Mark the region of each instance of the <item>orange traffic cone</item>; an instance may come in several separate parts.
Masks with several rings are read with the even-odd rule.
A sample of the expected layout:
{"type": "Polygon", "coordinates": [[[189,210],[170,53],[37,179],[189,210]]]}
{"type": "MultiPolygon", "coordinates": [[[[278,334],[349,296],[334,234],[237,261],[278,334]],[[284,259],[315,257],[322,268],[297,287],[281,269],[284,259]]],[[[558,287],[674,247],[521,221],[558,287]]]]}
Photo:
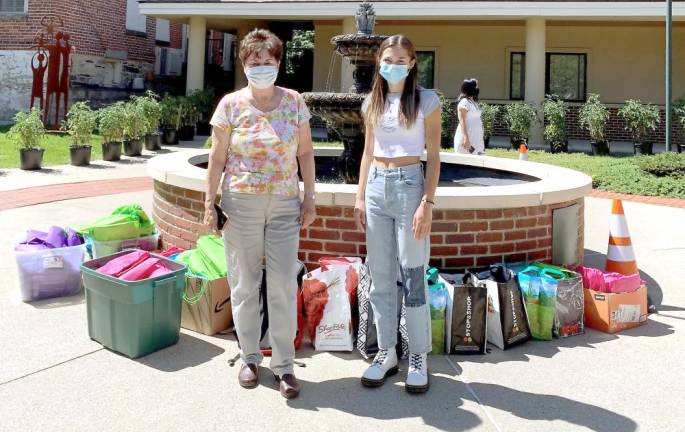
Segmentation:
{"type": "Polygon", "coordinates": [[[526,144],[525,143],[521,143],[519,147],[519,160],[528,160],[528,149],[526,144]]]}
{"type": "Polygon", "coordinates": [[[606,271],[611,272],[616,272],[628,275],[639,273],[633,249],[626,219],[621,200],[613,199],[612,212],[610,222],[610,232],[608,246],[606,265],[606,271]]]}

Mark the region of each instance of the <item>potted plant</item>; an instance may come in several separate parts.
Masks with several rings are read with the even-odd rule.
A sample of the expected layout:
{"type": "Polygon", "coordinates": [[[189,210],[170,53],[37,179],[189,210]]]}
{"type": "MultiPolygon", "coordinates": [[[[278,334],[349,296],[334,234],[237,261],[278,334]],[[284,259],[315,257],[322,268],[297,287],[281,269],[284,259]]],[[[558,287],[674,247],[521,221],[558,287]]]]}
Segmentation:
{"type": "Polygon", "coordinates": [[[173,145],[179,143],[178,131],[181,123],[181,108],[179,102],[179,98],[167,95],[161,100],[161,109],[162,137],[163,142],[168,145],[173,145]]]}
{"type": "Polygon", "coordinates": [[[543,112],[546,123],[544,131],[545,140],[550,145],[551,153],[568,152],[568,142],[566,138],[565,125],[566,114],[568,110],[566,103],[561,99],[554,95],[547,95],[543,104],[543,112]]]}
{"type": "Polygon", "coordinates": [[[530,129],[537,116],[535,108],[530,104],[522,102],[517,102],[505,106],[504,116],[504,120],[508,127],[510,132],[510,140],[513,149],[518,150],[521,143],[527,143],[530,135],[530,129]]]}
{"type": "Polygon", "coordinates": [[[484,102],[480,104],[481,114],[481,118],[483,126],[484,138],[484,144],[485,148],[489,148],[489,143],[490,139],[493,134],[494,130],[494,125],[496,117],[501,107],[501,106],[493,104],[489,104],[484,102]]]}
{"type": "Polygon", "coordinates": [[[441,107],[441,147],[444,149],[449,149],[453,147],[454,131],[452,125],[455,108],[452,101],[445,97],[443,93],[438,92],[439,99],[441,107]]]}
{"type": "Polygon", "coordinates": [[[206,89],[201,91],[197,91],[191,95],[191,100],[197,111],[198,115],[198,119],[196,123],[196,134],[200,136],[209,136],[211,133],[210,118],[214,104],[214,98],[215,94],[213,88],[209,87],[206,89]]]}
{"type": "Polygon", "coordinates": [[[108,161],[119,161],[121,156],[124,134],[126,120],[125,107],[123,102],[119,102],[100,109],[98,112],[99,132],[103,138],[102,149],[103,160],[108,161]]]}
{"type": "Polygon", "coordinates": [[[40,140],[45,134],[45,129],[43,124],[41,111],[37,108],[33,108],[30,112],[17,112],[14,118],[15,124],[9,129],[9,136],[13,139],[18,140],[21,146],[19,150],[20,154],[20,168],[24,170],[34,170],[41,169],[44,150],[40,145],[40,140]]]}
{"type": "Polygon", "coordinates": [[[610,154],[609,145],[606,136],[606,124],[609,118],[609,111],[600,101],[599,94],[591,94],[586,102],[581,108],[579,112],[579,120],[580,126],[585,128],[589,134],[591,139],[592,155],[608,156],[610,154]]]}
{"type": "Polygon", "coordinates": [[[144,139],[145,149],[152,151],[161,150],[161,135],[159,131],[159,127],[161,119],[162,110],[159,100],[159,96],[150,90],[148,90],[145,95],[134,99],[140,110],[144,115],[146,122],[144,139]]]}
{"type": "MultiPolygon", "coordinates": [[[[683,133],[685,133],[685,96],[676,101],[673,113],[675,118],[676,123],[680,125],[682,129],[683,133]]],[[[679,153],[685,152],[685,143],[677,143],[677,148],[679,153]]]]}
{"type": "Polygon", "coordinates": [[[62,129],[67,131],[72,138],[70,149],[70,153],[71,165],[78,166],[84,166],[89,165],[91,157],[92,147],[90,143],[93,132],[97,124],[97,112],[92,110],[87,102],[75,102],[69,110],[62,124],[62,129]]]}
{"type": "Polygon", "coordinates": [[[138,105],[134,99],[124,104],[124,113],[125,115],[124,130],[125,137],[123,142],[124,152],[125,156],[139,156],[142,154],[143,144],[143,138],[145,134],[147,125],[147,121],[139,104],[138,105]]]}
{"type": "Polygon", "coordinates": [[[195,124],[199,118],[197,109],[191,97],[181,97],[180,100],[181,122],[181,126],[178,133],[179,135],[179,140],[184,141],[190,141],[194,140],[195,132],[195,124]]]}
{"type": "Polygon", "coordinates": [[[618,112],[619,116],[625,121],[625,128],[630,134],[634,143],[634,153],[637,155],[638,151],[642,154],[651,155],[653,148],[653,142],[648,141],[647,135],[655,130],[660,121],[659,110],[656,106],[649,104],[644,104],[639,100],[630,99],[618,112]]]}

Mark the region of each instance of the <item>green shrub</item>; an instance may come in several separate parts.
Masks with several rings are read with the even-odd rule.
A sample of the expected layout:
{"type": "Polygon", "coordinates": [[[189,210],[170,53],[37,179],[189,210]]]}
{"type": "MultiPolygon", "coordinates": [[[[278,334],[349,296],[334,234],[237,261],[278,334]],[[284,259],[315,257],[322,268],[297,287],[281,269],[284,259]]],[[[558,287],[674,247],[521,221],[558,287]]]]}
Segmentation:
{"type": "Polygon", "coordinates": [[[515,140],[528,140],[530,136],[530,128],[537,118],[536,109],[530,104],[522,102],[517,102],[505,106],[504,120],[508,127],[512,138],[515,140]]]}
{"type": "Polygon", "coordinates": [[[563,145],[566,140],[565,124],[566,114],[568,109],[566,104],[563,100],[551,95],[547,95],[543,104],[543,113],[547,124],[546,125],[544,131],[545,139],[554,146],[563,145]]]}
{"type": "Polygon", "coordinates": [[[636,162],[640,169],[645,172],[660,177],[670,176],[677,177],[685,177],[685,154],[681,154],[670,152],[666,152],[653,156],[645,156],[637,158],[636,162]]]}
{"type": "Polygon", "coordinates": [[[182,113],[182,108],[180,102],[180,97],[165,95],[161,102],[161,122],[166,127],[174,129],[179,129],[181,125],[182,113]]]}
{"type": "Polygon", "coordinates": [[[15,124],[10,128],[9,133],[10,138],[18,140],[23,148],[30,149],[41,149],[40,141],[45,134],[45,129],[43,124],[41,111],[37,108],[33,108],[30,112],[17,112],[14,118],[15,124]]]}
{"type": "Polygon", "coordinates": [[[213,88],[209,87],[204,90],[198,90],[193,93],[189,96],[189,101],[193,106],[196,110],[198,119],[201,120],[208,121],[214,104],[214,99],[215,93],[213,88]]]}
{"type": "Polygon", "coordinates": [[[124,134],[131,139],[139,139],[146,133],[146,129],[148,125],[147,120],[141,106],[133,100],[124,104],[125,123],[124,134]]]}
{"type": "Polygon", "coordinates": [[[148,90],[144,96],[136,97],[131,98],[137,106],[137,107],[144,116],[146,122],[144,134],[149,134],[158,130],[160,124],[162,113],[162,108],[157,94],[150,90],[148,90]]]}
{"type": "Polygon", "coordinates": [[[585,128],[589,132],[591,139],[597,142],[606,142],[606,125],[609,118],[609,111],[601,102],[598,94],[591,94],[588,98],[587,102],[581,107],[579,114],[579,120],[580,126],[585,128]]]}
{"type": "Polygon", "coordinates": [[[494,125],[496,117],[502,106],[493,104],[481,103],[480,105],[481,113],[482,125],[483,123],[484,138],[488,138],[492,136],[494,129],[494,125]]]}
{"type": "Polygon", "coordinates": [[[123,102],[118,102],[102,108],[98,111],[99,131],[102,136],[105,143],[122,141],[125,133],[126,119],[125,106],[123,102]]]}
{"type": "Polygon", "coordinates": [[[648,134],[654,131],[660,122],[659,109],[655,106],[651,104],[644,104],[639,100],[632,99],[627,101],[625,105],[618,111],[619,116],[625,120],[625,128],[631,135],[635,143],[642,143],[648,134]]]}
{"type": "Polygon", "coordinates": [[[90,146],[90,143],[93,132],[97,125],[98,113],[92,110],[87,102],[81,101],[73,104],[69,110],[62,124],[62,129],[66,130],[72,138],[72,147],[90,146]]]}

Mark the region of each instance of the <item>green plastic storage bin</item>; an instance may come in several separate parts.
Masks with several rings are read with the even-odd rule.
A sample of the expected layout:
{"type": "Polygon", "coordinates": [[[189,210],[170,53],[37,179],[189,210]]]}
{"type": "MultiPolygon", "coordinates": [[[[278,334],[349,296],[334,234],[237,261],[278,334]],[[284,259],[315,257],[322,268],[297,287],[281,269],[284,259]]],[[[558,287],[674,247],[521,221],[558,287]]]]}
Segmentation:
{"type": "Polygon", "coordinates": [[[130,282],[121,280],[98,272],[97,269],[113,259],[133,251],[127,250],[115,254],[85,262],[81,267],[86,296],[89,337],[110,349],[132,358],[140,357],[174,344],[179,340],[182,299],[185,286],[186,266],[158,255],[150,254],[162,260],[172,272],[159,277],[130,282]]]}

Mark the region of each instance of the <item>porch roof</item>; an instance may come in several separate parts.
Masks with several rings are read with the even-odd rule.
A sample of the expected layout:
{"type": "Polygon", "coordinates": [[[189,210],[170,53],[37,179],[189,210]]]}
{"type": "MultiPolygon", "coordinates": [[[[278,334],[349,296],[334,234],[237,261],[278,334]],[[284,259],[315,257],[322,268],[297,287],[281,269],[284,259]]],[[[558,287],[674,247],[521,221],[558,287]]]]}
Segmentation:
{"type": "MultiPolygon", "coordinates": [[[[497,0],[475,1],[453,0],[374,0],[374,6],[377,16],[381,19],[400,19],[415,20],[475,18],[486,19],[522,19],[533,16],[564,20],[575,19],[598,20],[631,20],[656,21],[664,19],[665,9],[663,0],[584,1],[553,0],[501,1],[497,0]]],[[[354,16],[360,0],[140,0],[140,11],[144,14],[153,16],[181,18],[193,16],[271,19],[337,19],[354,16]]],[[[675,20],[685,20],[685,0],[674,0],[673,5],[673,15],[675,20]]]]}

